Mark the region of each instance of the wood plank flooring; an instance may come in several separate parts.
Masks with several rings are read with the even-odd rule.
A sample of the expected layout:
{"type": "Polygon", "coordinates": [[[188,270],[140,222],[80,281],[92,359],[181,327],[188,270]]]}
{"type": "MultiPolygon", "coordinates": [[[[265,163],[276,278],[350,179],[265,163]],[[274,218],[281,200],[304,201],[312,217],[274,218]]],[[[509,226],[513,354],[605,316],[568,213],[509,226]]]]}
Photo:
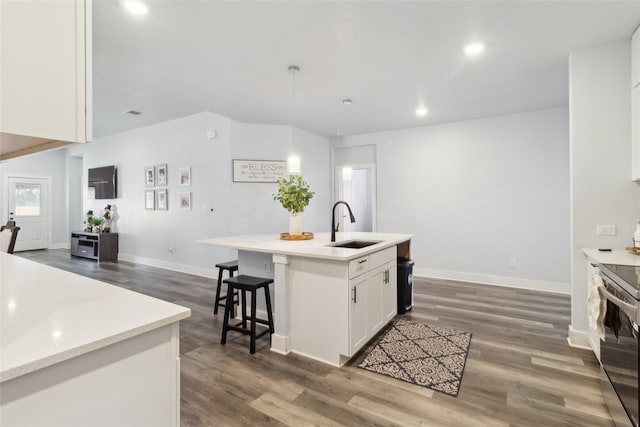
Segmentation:
{"type": "MultiPolygon", "coordinates": [[[[356,366],[366,354],[361,354],[339,369],[296,355],[283,356],[269,351],[267,338],[257,339],[257,354],[249,355],[248,336],[229,334],[226,346],[219,345],[223,313],[212,315],[215,280],[126,262],[97,264],[93,261],[70,257],[67,250],[21,252],[17,255],[185,306],[191,308],[193,317],[181,322],[181,426],[256,426],[260,425],[325,426],[614,426],[599,391],[599,366],[592,352],[570,348],[565,340],[570,319],[570,297],[563,295],[441,280],[415,279],[415,306],[411,312],[399,317],[430,324],[463,329],[473,333],[470,351],[458,398],[360,369],[356,366]]],[[[372,348],[375,339],[366,346],[372,348]]]]}

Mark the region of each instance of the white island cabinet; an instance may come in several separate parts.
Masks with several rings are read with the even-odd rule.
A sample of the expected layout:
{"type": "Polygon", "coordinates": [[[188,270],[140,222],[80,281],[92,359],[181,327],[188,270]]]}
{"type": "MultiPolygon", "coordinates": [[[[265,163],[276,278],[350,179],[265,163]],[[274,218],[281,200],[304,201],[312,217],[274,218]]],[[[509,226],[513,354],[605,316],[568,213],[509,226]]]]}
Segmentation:
{"type": "Polygon", "coordinates": [[[41,426],[155,426],[180,426],[180,388],[179,321],[190,315],[190,309],[4,253],[0,254],[0,425],[4,427],[41,426]]]}
{"type": "Polygon", "coordinates": [[[334,247],[329,238],[329,233],[320,233],[312,241],[280,241],[277,235],[257,235],[228,237],[202,240],[198,242],[238,249],[239,273],[274,278],[274,314],[275,332],[272,337],[271,349],[284,354],[292,352],[340,367],[356,353],[397,314],[397,257],[410,258],[410,235],[383,233],[338,233],[337,243],[353,240],[370,240],[378,243],[359,249],[334,247]]]}

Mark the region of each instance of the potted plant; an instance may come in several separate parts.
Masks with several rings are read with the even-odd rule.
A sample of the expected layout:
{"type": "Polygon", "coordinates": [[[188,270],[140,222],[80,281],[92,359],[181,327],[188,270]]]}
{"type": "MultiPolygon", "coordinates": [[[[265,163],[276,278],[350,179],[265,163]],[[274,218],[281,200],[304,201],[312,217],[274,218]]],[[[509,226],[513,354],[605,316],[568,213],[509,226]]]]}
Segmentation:
{"type": "Polygon", "coordinates": [[[101,227],[100,227],[104,220],[101,218],[94,217],[90,219],[89,222],[93,227],[92,231],[95,233],[100,233],[101,229],[101,227]]]}
{"type": "Polygon", "coordinates": [[[289,224],[289,235],[302,235],[302,223],[301,214],[308,205],[315,193],[311,191],[309,186],[301,176],[292,175],[287,179],[281,177],[278,181],[278,192],[273,195],[274,200],[279,201],[286,210],[291,213],[289,224]]]}

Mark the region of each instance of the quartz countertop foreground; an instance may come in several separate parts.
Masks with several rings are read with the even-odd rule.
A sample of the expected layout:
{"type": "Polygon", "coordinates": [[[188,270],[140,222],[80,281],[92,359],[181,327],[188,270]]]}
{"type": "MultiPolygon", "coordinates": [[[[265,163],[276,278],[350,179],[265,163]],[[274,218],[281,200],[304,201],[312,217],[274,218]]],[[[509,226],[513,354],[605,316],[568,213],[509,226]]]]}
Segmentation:
{"type": "Polygon", "coordinates": [[[623,265],[640,266],[640,255],[634,254],[628,251],[624,250],[600,251],[594,248],[583,248],[582,251],[589,259],[599,264],[610,264],[623,265]]]}
{"type": "Polygon", "coordinates": [[[338,232],[336,236],[336,242],[330,242],[330,233],[320,233],[314,234],[314,238],[310,240],[281,240],[279,234],[253,234],[233,236],[229,236],[200,240],[196,241],[200,243],[226,247],[243,250],[276,254],[346,261],[372,253],[411,239],[414,235],[406,234],[363,232],[338,232]],[[351,240],[362,240],[381,241],[378,243],[361,249],[339,248],[330,245],[351,240]]]}
{"type": "Polygon", "coordinates": [[[41,264],[6,253],[0,253],[0,382],[6,381],[172,323],[190,316],[190,309],[72,273],[41,264]]]}

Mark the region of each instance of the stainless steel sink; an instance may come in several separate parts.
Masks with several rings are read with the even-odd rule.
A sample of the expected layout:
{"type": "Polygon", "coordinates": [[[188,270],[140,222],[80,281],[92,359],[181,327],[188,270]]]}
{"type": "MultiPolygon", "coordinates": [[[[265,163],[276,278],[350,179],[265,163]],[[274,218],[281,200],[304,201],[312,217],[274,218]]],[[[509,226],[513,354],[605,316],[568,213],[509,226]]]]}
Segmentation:
{"type": "Polygon", "coordinates": [[[351,240],[349,241],[340,242],[327,245],[329,246],[342,248],[361,249],[381,242],[382,241],[362,240],[351,240]]]}

